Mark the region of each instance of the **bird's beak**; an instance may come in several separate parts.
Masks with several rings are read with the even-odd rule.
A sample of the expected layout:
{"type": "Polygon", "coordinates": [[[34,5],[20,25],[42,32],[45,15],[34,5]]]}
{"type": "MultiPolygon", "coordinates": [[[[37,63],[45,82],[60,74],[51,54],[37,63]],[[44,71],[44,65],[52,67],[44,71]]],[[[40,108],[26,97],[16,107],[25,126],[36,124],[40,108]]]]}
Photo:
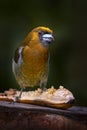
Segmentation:
{"type": "Polygon", "coordinates": [[[51,34],[43,34],[42,39],[43,37],[43,40],[48,42],[51,43],[54,39],[53,35],[51,34]]]}

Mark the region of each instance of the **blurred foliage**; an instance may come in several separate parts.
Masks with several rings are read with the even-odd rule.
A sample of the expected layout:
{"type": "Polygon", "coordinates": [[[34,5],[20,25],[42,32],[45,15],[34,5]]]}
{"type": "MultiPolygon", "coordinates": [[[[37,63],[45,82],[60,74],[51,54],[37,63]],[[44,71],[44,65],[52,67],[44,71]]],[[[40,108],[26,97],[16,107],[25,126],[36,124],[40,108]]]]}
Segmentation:
{"type": "Polygon", "coordinates": [[[19,87],[15,80],[14,76],[12,72],[12,59],[14,52],[14,51],[17,46],[25,37],[29,31],[35,27],[40,25],[47,26],[52,29],[53,29],[54,33],[55,39],[54,43],[51,45],[50,50],[50,72],[47,86],[50,87],[50,85],[54,85],[56,88],[60,85],[62,85],[71,90],[76,98],[76,105],[81,105],[86,106],[87,104],[86,99],[87,101],[87,48],[87,44],[86,31],[87,33],[86,24],[87,23],[86,16],[86,7],[87,9],[86,3],[87,5],[86,0],[82,2],[81,1],[63,0],[54,1],[46,0],[43,1],[39,0],[35,1],[31,0],[27,0],[23,1],[19,0],[0,0],[0,91],[4,91],[5,89],[12,88],[19,88],[19,87]]]}

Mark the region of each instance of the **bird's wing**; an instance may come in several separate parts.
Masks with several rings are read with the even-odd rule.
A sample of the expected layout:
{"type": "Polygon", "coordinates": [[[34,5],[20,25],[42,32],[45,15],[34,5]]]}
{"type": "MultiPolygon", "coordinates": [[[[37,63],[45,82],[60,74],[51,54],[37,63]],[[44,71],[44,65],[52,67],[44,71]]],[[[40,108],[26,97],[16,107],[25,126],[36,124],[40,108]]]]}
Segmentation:
{"type": "Polygon", "coordinates": [[[14,55],[14,59],[15,63],[21,63],[22,61],[22,52],[24,47],[20,46],[22,47],[17,48],[14,55]]]}

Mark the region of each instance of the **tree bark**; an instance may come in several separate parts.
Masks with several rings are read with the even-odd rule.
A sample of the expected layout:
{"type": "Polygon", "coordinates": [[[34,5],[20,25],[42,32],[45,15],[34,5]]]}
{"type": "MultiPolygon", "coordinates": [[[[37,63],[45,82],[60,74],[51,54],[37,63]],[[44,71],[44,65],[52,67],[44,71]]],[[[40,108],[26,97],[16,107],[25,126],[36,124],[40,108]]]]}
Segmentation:
{"type": "Polygon", "coordinates": [[[75,106],[71,108],[65,110],[53,108],[40,106],[28,104],[18,103],[4,101],[0,101],[0,130],[13,130],[11,129],[20,130],[54,130],[76,130],[74,129],[83,130],[87,130],[87,108],[85,107],[77,107],[75,106]]]}

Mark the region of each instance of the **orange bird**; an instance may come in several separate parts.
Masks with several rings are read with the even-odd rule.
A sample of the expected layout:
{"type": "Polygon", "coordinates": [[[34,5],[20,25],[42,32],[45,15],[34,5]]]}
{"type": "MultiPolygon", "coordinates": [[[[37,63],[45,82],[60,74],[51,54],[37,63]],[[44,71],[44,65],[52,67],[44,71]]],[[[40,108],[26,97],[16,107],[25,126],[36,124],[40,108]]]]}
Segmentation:
{"type": "Polygon", "coordinates": [[[53,40],[53,34],[52,30],[46,27],[40,26],[35,28],[27,35],[27,36],[24,40],[18,47],[15,52],[14,57],[12,62],[12,66],[13,72],[17,81],[21,88],[21,92],[20,93],[19,98],[21,97],[22,91],[24,88],[29,87],[39,86],[43,89],[47,88],[46,87],[48,77],[49,65],[49,46],[50,44],[53,40]]]}

